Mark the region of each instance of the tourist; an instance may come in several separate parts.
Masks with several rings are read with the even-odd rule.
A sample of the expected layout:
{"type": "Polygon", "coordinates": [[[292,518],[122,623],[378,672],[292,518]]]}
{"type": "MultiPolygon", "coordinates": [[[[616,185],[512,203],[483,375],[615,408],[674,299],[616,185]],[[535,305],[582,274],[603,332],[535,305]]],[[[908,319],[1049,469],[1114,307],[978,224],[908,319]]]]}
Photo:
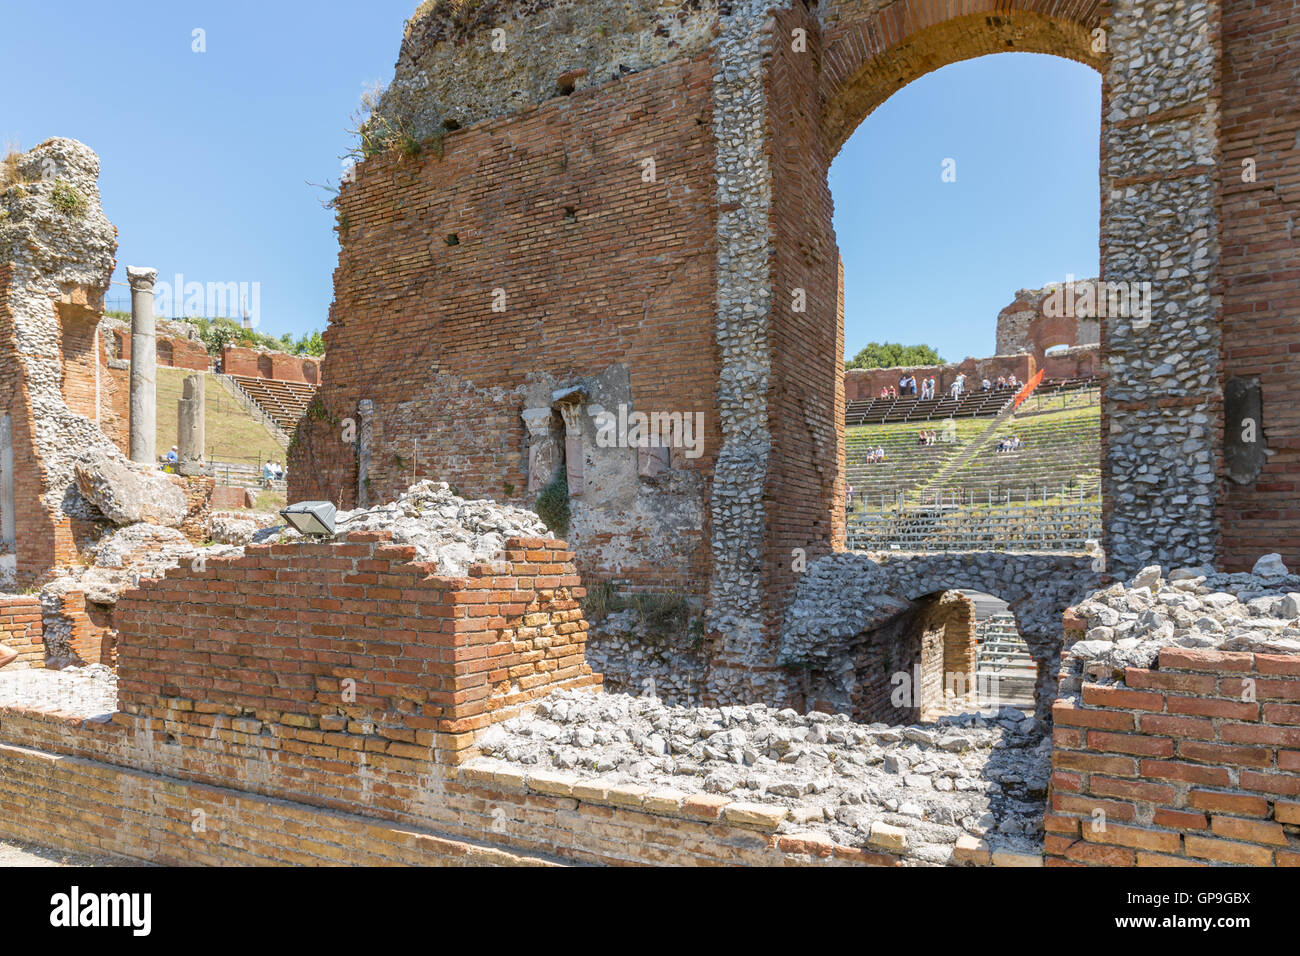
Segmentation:
{"type": "Polygon", "coordinates": [[[884,399],[888,399],[889,396],[888,387],[882,385],[879,398],[884,399]]]}
{"type": "Polygon", "coordinates": [[[1018,390],[1019,384],[1014,372],[1007,377],[1007,387],[1011,389],[1018,390]]]}
{"type": "Polygon", "coordinates": [[[992,383],[987,377],[982,380],[981,391],[986,392],[990,391],[992,388],[992,383]]]}
{"type": "Polygon", "coordinates": [[[274,477],[274,465],[272,461],[268,459],[263,465],[262,474],[262,488],[271,488],[271,483],[274,477]]]}
{"type": "Polygon", "coordinates": [[[846,490],[846,511],[853,511],[853,501],[854,493],[853,486],[848,483],[846,490]]]}
{"type": "Polygon", "coordinates": [[[892,400],[896,400],[898,396],[897,390],[892,386],[890,386],[889,391],[889,398],[892,400]]]}
{"type": "Polygon", "coordinates": [[[965,373],[958,375],[951,388],[951,396],[954,401],[959,400],[964,390],[965,382],[965,373]]]}
{"type": "Polygon", "coordinates": [[[1005,376],[999,376],[996,386],[998,390],[1004,390],[1006,387],[1006,380],[1005,376]]]}
{"type": "Polygon", "coordinates": [[[276,480],[284,480],[284,468],[280,462],[277,461],[273,463],[274,476],[276,480]]]}
{"type": "Polygon", "coordinates": [[[177,463],[179,459],[177,446],[172,446],[166,457],[166,461],[172,464],[177,463]]]}
{"type": "Polygon", "coordinates": [[[875,460],[879,462],[883,462],[887,456],[882,446],[877,446],[875,453],[875,460]]]}

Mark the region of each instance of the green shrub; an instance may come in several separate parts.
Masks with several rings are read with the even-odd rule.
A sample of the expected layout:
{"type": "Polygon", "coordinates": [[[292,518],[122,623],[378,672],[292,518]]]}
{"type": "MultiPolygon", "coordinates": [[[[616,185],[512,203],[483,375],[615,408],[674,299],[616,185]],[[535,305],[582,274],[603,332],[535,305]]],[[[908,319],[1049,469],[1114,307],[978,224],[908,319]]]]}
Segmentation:
{"type": "Polygon", "coordinates": [[[78,216],[84,213],[87,207],[87,200],[79,191],[63,180],[56,180],[53,187],[51,198],[52,204],[63,213],[70,216],[78,216]]]}
{"type": "Polygon", "coordinates": [[[567,478],[563,471],[539,493],[535,508],[536,512],[552,533],[562,538],[567,537],[569,532],[571,516],[567,478]]]}

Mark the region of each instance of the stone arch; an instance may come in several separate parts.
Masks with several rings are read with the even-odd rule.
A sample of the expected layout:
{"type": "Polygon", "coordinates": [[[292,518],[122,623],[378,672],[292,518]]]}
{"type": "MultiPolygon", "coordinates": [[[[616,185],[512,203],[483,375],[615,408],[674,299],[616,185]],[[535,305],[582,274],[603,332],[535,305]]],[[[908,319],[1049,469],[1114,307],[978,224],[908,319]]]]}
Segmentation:
{"type": "MultiPolygon", "coordinates": [[[[776,13],[767,85],[769,135],[772,157],[768,219],[772,240],[770,336],[771,385],[765,410],[772,440],[766,455],[765,497],[772,501],[819,501],[832,517],[830,521],[795,523],[784,513],[769,512],[766,579],[748,586],[773,596],[776,609],[783,609],[803,583],[791,569],[789,555],[812,544],[833,552],[846,546],[840,504],[844,491],[843,378],[841,356],[843,339],[842,290],[827,173],[834,155],[854,128],[892,93],[921,76],[953,62],[1007,50],[1055,54],[1103,70],[1107,64],[1092,51],[1092,31],[1101,24],[1101,6],[1093,1],[1074,7],[1043,0],[995,3],[984,0],[899,0],[882,6],[866,0],[833,0],[816,14],[796,8],[776,13]],[[809,406],[836,410],[836,439],[811,448],[795,430],[809,406]],[[786,38],[801,28],[810,36],[809,57],[791,53],[786,38]],[[808,309],[796,315],[788,289],[805,291],[808,309]],[[833,493],[826,496],[821,479],[828,467],[836,476],[833,493]]],[[[758,654],[734,654],[724,647],[709,678],[715,686],[737,682],[727,669],[746,670],[756,696],[770,693],[758,654]]],[[[714,553],[736,552],[735,520],[715,511],[714,553]]],[[[730,628],[740,616],[732,581],[719,588],[720,568],[714,565],[713,601],[726,600],[730,628]]],[[[722,380],[743,380],[754,364],[742,361],[722,369],[722,380]]],[[[1052,633],[1043,632],[1040,661],[1049,662],[1060,621],[1052,633]]],[[[926,591],[967,586],[958,572],[926,591]]],[[[744,492],[727,486],[722,499],[715,476],[715,497],[730,505],[744,492]]],[[[1005,595],[995,587],[970,586],[1014,602],[1027,595],[1005,595]]],[[[772,624],[771,616],[753,622],[756,630],[772,624]]],[[[720,286],[724,291],[732,278],[720,272],[720,286]]]]}
{"type": "Polygon", "coordinates": [[[821,127],[828,157],[834,155],[866,116],[895,92],[921,76],[952,63],[998,52],[1027,52],[1053,54],[1101,69],[1101,57],[1093,52],[1092,32],[1100,26],[1102,4],[1097,0],[1071,5],[1053,0],[960,0],[944,3],[933,0],[900,0],[884,5],[868,0],[846,0],[830,5],[823,34],[823,63],[820,88],[822,104],[821,127]]]}
{"type": "Polygon", "coordinates": [[[1086,556],[991,552],[975,552],[898,557],[850,552],[820,558],[803,575],[784,622],[778,659],[795,677],[791,696],[808,695],[808,688],[823,685],[817,692],[831,696],[842,686],[847,664],[862,633],[887,625],[915,603],[946,591],[963,589],[989,594],[1006,601],[1039,669],[1035,695],[1037,716],[1049,720],[1063,638],[1062,613],[1101,583],[1086,556]]]}

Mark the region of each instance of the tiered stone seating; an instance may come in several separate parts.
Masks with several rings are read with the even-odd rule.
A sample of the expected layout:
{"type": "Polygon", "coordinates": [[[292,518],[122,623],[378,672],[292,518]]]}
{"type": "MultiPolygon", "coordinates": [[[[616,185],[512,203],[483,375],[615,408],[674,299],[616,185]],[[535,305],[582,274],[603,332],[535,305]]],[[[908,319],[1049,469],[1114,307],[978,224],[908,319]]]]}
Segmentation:
{"type": "Polygon", "coordinates": [[[237,383],[268,416],[286,432],[292,434],[316,394],[317,386],[312,384],[265,379],[250,376],[230,375],[230,379],[237,383]]]}
{"type": "Polygon", "coordinates": [[[846,424],[855,425],[906,422],[929,422],[950,418],[965,418],[996,415],[1015,394],[1012,390],[982,392],[978,391],[964,393],[957,401],[945,392],[934,399],[921,400],[918,396],[901,396],[895,399],[877,399],[849,403],[846,409],[846,424]]]}
{"type": "MultiPolygon", "coordinates": [[[[931,422],[948,418],[964,418],[996,415],[1015,394],[1015,390],[1007,389],[981,393],[977,388],[972,391],[967,391],[957,400],[953,400],[948,392],[941,393],[936,398],[922,401],[918,396],[901,396],[895,399],[877,398],[847,403],[845,417],[847,426],[904,422],[931,422]]],[[[1067,380],[1044,380],[1034,392],[1040,403],[1047,399],[1098,388],[1097,379],[1071,379],[1067,380]]],[[[1064,404],[1054,403],[1053,407],[1069,407],[1068,403],[1064,404]]]]}
{"type": "Polygon", "coordinates": [[[1034,707],[1034,692],[1037,670],[1027,646],[1017,629],[1014,617],[1009,612],[995,615],[977,625],[976,682],[980,692],[996,687],[999,704],[1029,709],[1034,707]]]}
{"type": "Polygon", "coordinates": [[[1025,416],[1017,415],[1000,427],[979,454],[942,482],[942,487],[925,487],[926,495],[965,495],[979,505],[981,499],[997,501],[1009,498],[1012,503],[1065,493],[1070,497],[1093,497],[1100,487],[1100,441],[1098,416],[1092,414],[1025,416]],[[1020,437],[1024,447],[1014,452],[996,452],[998,440],[1014,435],[1020,437]]]}

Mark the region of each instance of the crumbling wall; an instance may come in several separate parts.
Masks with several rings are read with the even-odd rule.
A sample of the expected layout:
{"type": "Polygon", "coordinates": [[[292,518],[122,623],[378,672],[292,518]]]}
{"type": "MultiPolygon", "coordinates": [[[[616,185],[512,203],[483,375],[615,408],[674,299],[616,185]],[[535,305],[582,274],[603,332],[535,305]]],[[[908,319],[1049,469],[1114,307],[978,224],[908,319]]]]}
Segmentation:
{"type": "MultiPolygon", "coordinates": [[[[1100,341],[1100,317],[1109,303],[1102,301],[1094,308],[1086,303],[1097,303],[1098,279],[1070,281],[1070,298],[1063,295],[1064,283],[1050,284],[1040,289],[1021,289],[1016,292],[1013,302],[998,313],[996,328],[996,350],[999,355],[1009,355],[1019,352],[1031,352],[1039,365],[1043,364],[1047,350],[1059,345],[1074,346],[1098,345],[1100,341]]],[[[1106,295],[1104,288],[1101,294],[1104,301],[1106,295]]]]}
{"type": "Polygon", "coordinates": [[[697,56],[624,78],[610,91],[587,90],[446,135],[438,152],[377,154],[359,165],[339,197],[341,250],[319,400],[299,427],[290,456],[290,496],[352,503],[387,500],[419,477],[447,481],[463,494],[533,506],[529,477],[530,435],[522,413],[554,406],[556,391],[584,387],[564,427],[572,522],[567,531],[591,579],[631,579],[642,588],[684,592],[706,580],[710,549],[703,532],[706,488],[719,440],[713,406],[716,371],[712,329],[714,220],[709,59],[697,56]],[[697,449],[671,448],[651,463],[634,447],[603,447],[597,436],[597,409],[617,415],[626,411],[677,414],[701,423],[697,449]],[[376,348],[376,329],[383,328],[384,348],[376,348]]]}
{"type": "Polygon", "coordinates": [[[469,5],[433,1],[422,3],[407,23],[393,81],[381,96],[369,125],[371,140],[378,144],[402,135],[421,140],[484,120],[518,112],[552,98],[597,86],[676,60],[695,58],[707,48],[719,12],[717,0],[625,0],[596,4],[567,0],[497,0],[469,5]]]}
{"type": "Polygon", "coordinates": [[[70,316],[100,309],[114,266],[116,231],[101,211],[98,187],[99,160],[90,148],[70,139],[52,139],[23,155],[17,164],[20,180],[0,193],[0,327],[6,338],[0,353],[0,377],[6,382],[6,411],[13,424],[17,527],[17,577],[20,582],[34,581],[56,564],[75,559],[78,538],[92,531],[88,526],[97,515],[79,494],[73,474],[73,458],[87,449],[115,449],[111,441],[91,419],[70,409],[63,393],[64,373],[60,309],[70,316]]]}

